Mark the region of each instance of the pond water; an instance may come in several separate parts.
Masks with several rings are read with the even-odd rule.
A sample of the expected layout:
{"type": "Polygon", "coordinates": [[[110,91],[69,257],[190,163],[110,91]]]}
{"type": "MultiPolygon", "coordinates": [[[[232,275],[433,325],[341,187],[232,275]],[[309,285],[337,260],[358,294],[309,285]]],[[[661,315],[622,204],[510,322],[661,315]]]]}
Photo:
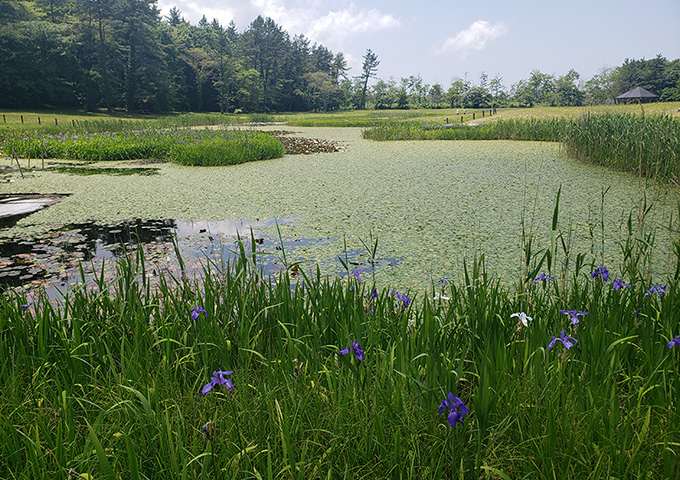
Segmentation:
{"type": "MultiPolygon", "coordinates": [[[[39,239],[16,237],[17,241],[0,243],[0,287],[34,286],[45,286],[49,297],[58,298],[71,286],[82,283],[84,273],[86,282],[103,272],[105,280],[112,280],[117,274],[114,260],[127,253],[136,254],[139,247],[143,249],[149,279],[153,282],[158,280],[160,274],[171,275],[178,280],[183,273],[191,275],[202,271],[206,267],[219,272],[240,253],[239,240],[249,255],[254,245],[258,265],[263,274],[275,276],[288,265],[305,260],[305,252],[312,243],[317,248],[319,241],[307,239],[276,237],[254,232],[273,225],[284,226],[295,219],[275,219],[264,221],[237,221],[191,222],[166,219],[128,222],[114,226],[91,223],[64,225],[42,234],[39,239]]],[[[349,250],[336,253],[354,269],[359,269],[368,274],[374,269],[397,264],[396,259],[381,259],[375,263],[368,262],[363,251],[349,250]]],[[[340,276],[348,275],[346,270],[338,268],[335,273],[340,276]]]]}
{"type": "MultiPolygon", "coordinates": [[[[490,271],[509,283],[515,279],[521,264],[520,244],[522,227],[535,237],[535,249],[548,247],[556,193],[561,185],[560,230],[568,236],[573,252],[589,254],[588,261],[604,262],[615,271],[622,258],[619,243],[627,234],[624,228],[628,215],[636,210],[643,193],[653,205],[646,221],[647,228],[656,230],[657,275],[667,273],[672,256],[671,243],[678,236],[677,217],[678,189],[643,183],[634,176],[583,163],[567,157],[556,143],[493,141],[449,142],[374,142],[362,139],[360,128],[285,127],[296,134],[342,142],[343,151],[310,155],[289,155],[284,158],[227,167],[184,167],[172,164],[157,164],[158,175],[149,176],[74,175],[38,170],[26,178],[0,185],[0,193],[40,192],[70,194],[60,203],[19,220],[14,226],[0,230],[3,251],[21,242],[37,243],[56,234],[56,228],[71,225],[81,233],[90,224],[118,231],[123,224],[169,222],[172,228],[159,239],[141,240],[150,247],[169,244],[168,234],[184,238],[199,257],[214,246],[215,234],[232,247],[236,234],[217,227],[215,222],[234,222],[245,227],[239,232],[247,238],[251,225],[257,236],[266,240],[260,248],[275,255],[280,244],[274,220],[278,218],[285,249],[305,246],[296,250],[294,258],[314,267],[319,264],[324,273],[335,274],[340,270],[337,258],[346,246],[360,269],[367,257],[365,245],[378,238],[378,258],[384,261],[375,269],[379,285],[412,290],[427,289],[440,278],[458,279],[464,262],[483,251],[490,271]],[[182,229],[205,222],[205,232],[185,234],[182,229]]],[[[115,162],[115,167],[134,167],[133,162],[115,162]]],[[[95,240],[94,251],[111,249],[102,242],[100,248],[95,240]]],[[[0,252],[5,263],[13,256],[0,252]]],[[[88,258],[82,253],[71,258],[88,258]]]]}

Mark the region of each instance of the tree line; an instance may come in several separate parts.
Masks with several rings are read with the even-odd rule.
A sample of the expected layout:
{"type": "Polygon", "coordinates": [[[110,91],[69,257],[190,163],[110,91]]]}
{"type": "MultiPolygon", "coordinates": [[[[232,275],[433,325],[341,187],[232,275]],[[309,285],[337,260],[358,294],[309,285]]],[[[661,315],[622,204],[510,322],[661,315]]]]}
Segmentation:
{"type": "Polygon", "coordinates": [[[162,18],[154,0],[0,0],[0,106],[7,108],[72,108],[122,110],[132,113],[152,113],[172,111],[268,112],[273,111],[323,111],[351,108],[427,108],[597,104],[613,102],[616,96],[639,85],[657,94],[664,101],[680,100],[680,60],[670,61],[660,55],[650,60],[626,60],[622,66],[603,70],[585,83],[574,69],[560,77],[534,70],[527,79],[506,87],[500,74],[491,78],[483,71],[475,82],[467,74],[453,78],[449,86],[426,84],[419,75],[385,80],[376,76],[380,62],[377,54],[367,49],[360,74],[352,77],[343,54],[333,52],[301,35],[291,36],[270,18],[258,17],[241,33],[233,22],[224,28],[215,18],[209,22],[205,16],[195,26],[187,22],[176,7],[162,18]]]}
{"type": "Polygon", "coordinates": [[[302,111],[339,108],[341,104],[339,82],[349,69],[342,53],[335,54],[322,45],[312,44],[302,35],[292,37],[271,19],[258,17],[241,33],[232,22],[226,29],[216,20],[209,22],[204,16],[195,26],[184,20],[179,10],[173,8],[167,17],[162,18],[154,0],[0,0],[0,106],[17,108],[72,107],[89,109],[123,109],[131,113],[175,111],[302,111]]]}
{"type": "Polygon", "coordinates": [[[544,73],[538,70],[531,71],[529,78],[523,79],[507,88],[503,83],[503,78],[498,74],[491,78],[483,71],[476,82],[467,75],[453,78],[448,88],[438,83],[427,85],[419,75],[387,80],[378,80],[371,90],[369,101],[376,109],[417,107],[422,108],[480,108],[517,106],[530,107],[534,105],[575,106],[614,103],[617,96],[639,86],[657,94],[661,101],[680,101],[680,59],[670,61],[660,55],[652,59],[633,60],[628,59],[619,67],[604,69],[587,81],[582,81],[578,72],[572,69],[562,76],[544,73]]]}

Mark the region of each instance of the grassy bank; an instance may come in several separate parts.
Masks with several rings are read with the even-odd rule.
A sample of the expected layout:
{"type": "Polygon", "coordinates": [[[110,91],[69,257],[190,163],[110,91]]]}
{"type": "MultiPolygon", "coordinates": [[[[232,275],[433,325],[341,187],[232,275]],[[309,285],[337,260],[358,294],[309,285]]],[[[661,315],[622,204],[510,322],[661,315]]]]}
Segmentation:
{"type": "Polygon", "coordinates": [[[680,436],[680,344],[672,343],[678,334],[678,276],[648,280],[637,268],[639,251],[631,235],[629,264],[619,272],[580,262],[560,273],[556,256],[532,253],[528,242],[526,273],[510,291],[485,272],[483,257],[469,264],[462,278],[439,281],[425,298],[412,298],[410,292],[374,291],[369,275],[349,270],[344,278],[322,278],[282,259],[287,269],[277,278],[261,278],[255,241],[240,244],[240,254],[232,264],[207,268],[202,279],[162,279],[158,289],[151,289],[146,262],[138,250],[119,262],[117,279],[71,290],[60,304],[7,292],[0,301],[0,379],[4,386],[0,408],[0,476],[22,478],[87,474],[95,478],[539,478],[629,477],[672,478],[680,475],[677,440],[680,436]],[[442,404],[450,393],[461,400],[442,404]]]}
{"type": "Polygon", "coordinates": [[[363,132],[364,138],[381,141],[394,140],[521,140],[562,142],[568,152],[572,155],[583,160],[624,171],[630,171],[646,176],[660,178],[677,184],[680,178],[680,122],[668,116],[615,115],[611,114],[595,115],[588,114],[574,119],[561,118],[541,119],[513,119],[482,123],[474,126],[433,124],[421,122],[408,122],[392,123],[374,127],[363,132]]]}
{"type": "Polygon", "coordinates": [[[180,127],[184,128],[213,125],[234,125],[252,122],[259,122],[263,118],[270,118],[259,114],[190,113],[155,116],[114,114],[70,111],[5,111],[0,113],[0,138],[11,138],[35,131],[42,133],[68,133],[75,134],[87,132],[114,132],[124,130],[162,129],[180,127]]]}
{"type": "MultiPolygon", "coordinates": [[[[494,116],[489,116],[489,109],[462,109],[449,108],[433,109],[332,111],[319,113],[305,112],[296,113],[254,114],[241,113],[235,114],[200,113],[175,114],[156,116],[128,115],[120,113],[108,114],[101,112],[59,111],[48,110],[38,111],[8,110],[0,112],[0,137],[30,130],[40,130],[51,133],[61,132],[114,131],[121,129],[164,128],[180,125],[186,127],[227,124],[232,125],[265,122],[283,122],[296,126],[352,126],[365,127],[390,122],[407,120],[440,123],[460,123],[461,117],[464,123],[481,123],[503,119],[531,119],[574,118],[587,114],[603,114],[642,115],[642,108],[636,104],[619,104],[572,107],[560,107],[538,106],[527,108],[499,108],[494,116]]],[[[680,102],[655,102],[644,105],[645,115],[665,115],[680,118],[680,102]]]]}

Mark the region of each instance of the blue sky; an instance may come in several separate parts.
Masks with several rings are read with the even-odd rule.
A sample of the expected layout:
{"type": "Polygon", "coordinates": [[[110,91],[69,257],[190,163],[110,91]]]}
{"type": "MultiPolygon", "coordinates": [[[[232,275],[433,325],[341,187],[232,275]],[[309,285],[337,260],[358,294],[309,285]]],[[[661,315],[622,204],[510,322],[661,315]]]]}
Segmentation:
{"type": "Polygon", "coordinates": [[[654,58],[658,53],[670,60],[680,58],[680,0],[650,0],[646,2],[623,0],[598,0],[540,1],[508,0],[462,1],[330,0],[158,0],[163,16],[175,5],[186,20],[195,25],[203,14],[210,20],[216,18],[224,27],[234,20],[238,31],[243,31],[259,15],[270,17],[291,35],[301,34],[335,52],[343,52],[351,69],[348,75],[360,75],[362,58],[369,47],[377,54],[380,62],[376,76],[385,80],[420,75],[427,84],[439,83],[447,89],[453,78],[466,76],[476,85],[483,71],[491,78],[500,74],[506,89],[535,70],[559,76],[574,68],[585,82],[604,68],[620,66],[627,59],[654,58]]]}

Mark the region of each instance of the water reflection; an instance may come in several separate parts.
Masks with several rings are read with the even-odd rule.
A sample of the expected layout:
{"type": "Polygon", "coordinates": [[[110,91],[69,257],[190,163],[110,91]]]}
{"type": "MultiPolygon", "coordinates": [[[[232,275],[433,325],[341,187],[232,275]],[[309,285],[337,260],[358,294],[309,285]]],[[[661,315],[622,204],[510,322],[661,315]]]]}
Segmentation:
{"type": "MultiPolygon", "coordinates": [[[[162,274],[170,273],[176,278],[183,268],[189,274],[199,272],[208,264],[221,269],[238,254],[239,237],[248,251],[254,247],[249,243],[254,240],[260,269],[264,275],[274,275],[285,267],[282,254],[285,249],[287,262],[305,261],[305,249],[312,246],[328,248],[330,260],[340,264],[336,257],[344,252],[333,251],[334,240],[273,238],[260,231],[275,224],[283,225],[294,223],[294,217],[262,220],[233,220],[192,222],[174,219],[134,221],[114,226],[101,225],[93,223],[58,226],[36,239],[16,237],[10,241],[0,241],[0,290],[21,286],[30,287],[45,286],[51,298],[57,296],[71,285],[82,282],[84,273],[86,282],[105,271],[105,279],[112,280],[116,274],[114,259],[139,248],[143,250],[149,276],[157,278],[162,274]],[[177,259],[176,252],[180,253],[182,263],[177,259]]],[[[366,262],[364,251],[347,251],[350,266],[369,272],[376,267],[397,264],[395,259],[380,259],[377,263],[366,262]]],[[[336,267],[336,273],[341,274],[341,269],[336,267]]]]}

